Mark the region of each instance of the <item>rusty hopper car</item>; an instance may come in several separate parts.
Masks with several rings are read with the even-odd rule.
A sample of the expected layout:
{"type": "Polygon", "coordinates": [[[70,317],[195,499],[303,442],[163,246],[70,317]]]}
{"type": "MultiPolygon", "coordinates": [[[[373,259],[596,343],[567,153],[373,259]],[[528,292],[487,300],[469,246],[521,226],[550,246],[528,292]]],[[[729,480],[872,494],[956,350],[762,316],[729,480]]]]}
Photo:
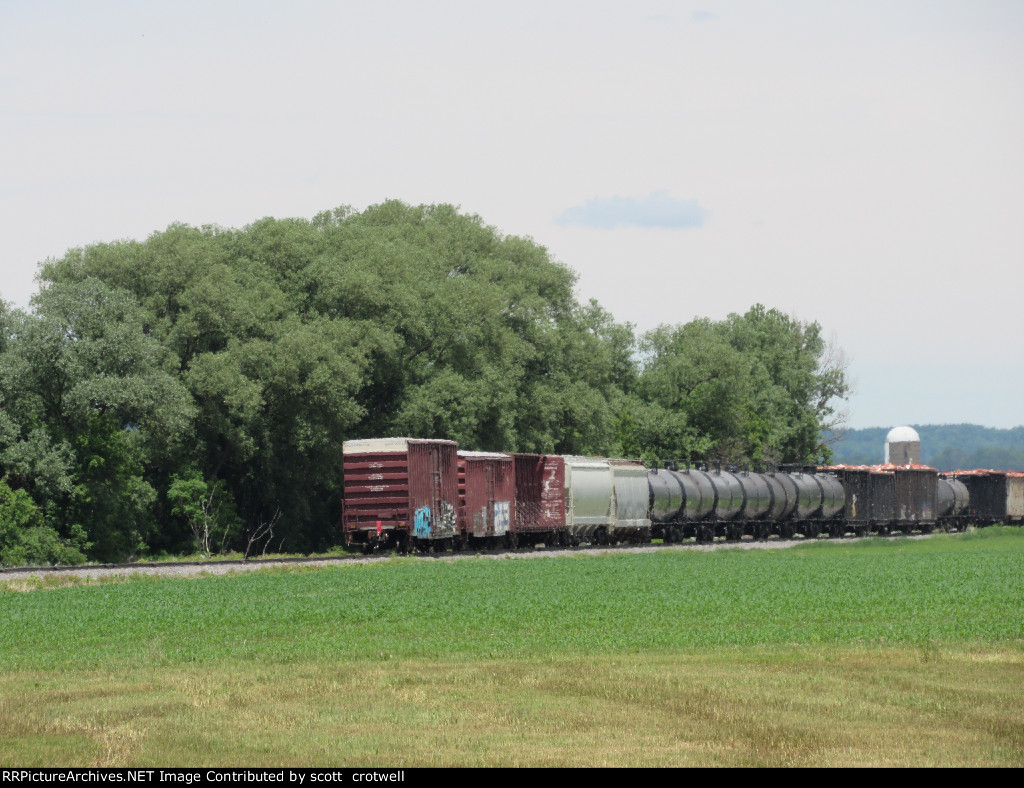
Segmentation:
{"type": "Polygon", "coordinates": [[[1000,523],[1009,524],[1018,524],[1024,521],[1024,473],[1012,471],[1003,471],[977,469],[965,471],[958,471],[949,475],[966,485],[969,495],[969,504],[967,510],[970,520],[981,525],[1000,523]]]}
{"type": "Polygon", "coordinates": [[[403,551],[414,545],[439,548],[452,541],[456,533],[456,509],[458,501],[457,445],[454,441],[399,438],[346,441],[343,445],[344,475],[343,531],[347,545],[368,551],[377,546],[394,547],[403,551]]]}
{"type": "Polygon", "coordinates": [[[514,459],[511,454],[458,451],[458,463],[460,499],[458,523],[458,532],[455,543],[457,549],[468,545],[486,542],[492,547],[500,542],[511,545],[516,504],[516,484],[514,459]]]}
{"type": "Polygon", "coordinates": [[[969,520],[979,525],[988,525],[1007,521],[1007,503],[1008,497],[1006,473],[981,469],[958,471],[951,475],[966,486],[969,494],[969,503],[966,515],[969,520]]]}
{"type": "Polygon", "coordinates": [[[874,532],[885,534],[890,532],[892,525],[896,518],[896,500],[895,475],[890,471],[880,470],[878,466],[871,466],[871,525],[874,532]]]}
{"type": "Polygon", "coordinates": [[[898,467],[895,471],[897,518],[902,530],[908,533],[916,529],[929,532],[933,529],[936,522],[936,509],[937,473],[936,469],[919,465],[898,467]]]}

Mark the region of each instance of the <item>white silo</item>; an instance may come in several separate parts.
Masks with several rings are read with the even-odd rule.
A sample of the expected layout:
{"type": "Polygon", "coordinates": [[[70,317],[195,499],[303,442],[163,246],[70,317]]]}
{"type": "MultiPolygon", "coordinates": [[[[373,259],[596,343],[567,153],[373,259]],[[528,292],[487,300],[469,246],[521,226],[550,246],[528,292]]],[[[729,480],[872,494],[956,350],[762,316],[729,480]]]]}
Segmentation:
{"type": "Polygon", "coordinates": [[[919,434],[912,428],[908,426],[902,426],[891,429],[886,437],[885,446],[885,462],[898,465],[921,464],[921,446],[919,434]]]}

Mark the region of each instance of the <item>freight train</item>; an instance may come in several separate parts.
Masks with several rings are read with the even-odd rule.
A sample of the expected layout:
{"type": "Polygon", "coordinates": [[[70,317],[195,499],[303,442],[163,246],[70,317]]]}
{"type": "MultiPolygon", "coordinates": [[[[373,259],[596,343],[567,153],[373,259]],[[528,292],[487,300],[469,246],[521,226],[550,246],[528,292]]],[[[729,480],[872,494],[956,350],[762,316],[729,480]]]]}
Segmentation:
{"type": "Polygon", "coordinates": [[[343,445],[344,463],[343,530],[347,547],[368,552],[378,549],[434,551],[590,544],[645,543],[657,538],[668,542],[782,538],[902,533],[1024,520],[1024,473],[975,470],[944,474],[923,465],[784,467],[770,470],[556,455],[460,451],[454,441],[401,438],[350,440],[343,445]]]}

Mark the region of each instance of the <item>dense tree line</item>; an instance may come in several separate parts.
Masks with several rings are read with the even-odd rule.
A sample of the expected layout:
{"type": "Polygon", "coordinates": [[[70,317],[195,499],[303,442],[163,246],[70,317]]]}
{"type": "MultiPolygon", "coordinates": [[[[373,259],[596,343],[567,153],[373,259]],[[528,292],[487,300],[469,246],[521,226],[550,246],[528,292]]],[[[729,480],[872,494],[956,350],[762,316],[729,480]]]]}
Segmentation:
{"type": "Polygon", "coordinates": [[[264,549],[307,551],[338,544],[343,440],[388,435],[450,438],[471,449],[729,460],[814,461],[828,454],[820,433],[833,419],[833,402],[846,394],[846,377],[814,323],[805,323],[759,305],[719,323],[704,319],[638,336],[595,303],[581,304],[574,298],[575,275],[530,239],[507,236],[448,205],[412,207],[393,200],[358,213],[342,208],[308,220],[262,220],[240,230],[175,225],[145,240],[90,245],[43,264],[31,312],[0,308],[0,562],[106,560],[166,552],[264,549]]]}

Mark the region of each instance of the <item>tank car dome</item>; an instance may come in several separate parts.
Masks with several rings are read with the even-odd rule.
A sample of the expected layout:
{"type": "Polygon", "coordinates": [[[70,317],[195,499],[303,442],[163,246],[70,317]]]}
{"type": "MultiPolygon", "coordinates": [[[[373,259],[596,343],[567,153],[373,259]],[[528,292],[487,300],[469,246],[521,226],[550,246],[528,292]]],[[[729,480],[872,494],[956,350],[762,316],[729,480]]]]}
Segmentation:
{"type": "Polygon", "coordinates": [[[902,426],[891,429],[886,437],[886,443],[920,442],[920,438],[917,432],[912,428],[908,426],[902,426]]]}

